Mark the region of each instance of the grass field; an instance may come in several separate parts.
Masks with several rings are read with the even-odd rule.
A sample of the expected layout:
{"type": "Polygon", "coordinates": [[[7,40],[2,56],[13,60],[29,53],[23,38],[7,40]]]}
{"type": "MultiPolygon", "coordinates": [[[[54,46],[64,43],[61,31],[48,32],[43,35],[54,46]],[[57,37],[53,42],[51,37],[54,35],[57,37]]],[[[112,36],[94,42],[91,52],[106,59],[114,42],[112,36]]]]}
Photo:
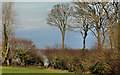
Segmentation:
{"type": "Polygon", "coordinates": [[[69,73],[66,71],[59,70],[45,69],[41,69],[31,68],[17,67],[2,67],[2,73],[69,73]]]}
{"type": "MultiPolygon", "coordinates": [[[[57,75],[61,75],[62,72],[62,75],[66,75],[67,74],[67,75],[90,75],[90,74],[76,74],[72,72],[69,72],[64,70],[58,70],[58,69],[36,69],[36,68],[29,67],[29,68],[24,68],[24,67],[6,67],[6,66],[2,66],[2,67],[0,67],[0,68],[2,68],[2,73],[30,73],[29,75],[32,73],[36,73],[37,74],[38,73],[39,74],[39,73],[50,73],[50,74],[53,74],[53,73],[56,74],[57,73],[57,75]]],[[[3,74],[4,75],[4,74],[3,74]]],[[[5,74],[6,75],[6,74],[5,74]]],[[[13,74],[12,74],[13,75],[13,74]]],[[[16,75],[16,74],[15,74],[16,75]]],[[[18,75],[19,75],[19,74],[18,75]]],[[[45,74],[44,75],[45,75],[45,74]]]]}

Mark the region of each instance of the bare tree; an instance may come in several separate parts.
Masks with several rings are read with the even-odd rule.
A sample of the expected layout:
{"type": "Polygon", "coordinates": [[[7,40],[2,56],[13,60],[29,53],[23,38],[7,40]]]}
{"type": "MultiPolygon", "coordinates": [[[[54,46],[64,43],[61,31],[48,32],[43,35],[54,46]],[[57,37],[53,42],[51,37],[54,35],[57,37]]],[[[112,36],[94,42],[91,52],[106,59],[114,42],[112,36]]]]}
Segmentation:
{"type": "Polygon", "coordinates": [[[95,3],[91,3],[91,7],[92,5],[91,10],[93,11],[91,16],[93,16],[92,19],[93,17],[94,26],[93,24],[95,31],[90,30],[93,32],[97,39],[98,45],[98,49],[104,48],[103,47],[103,45],[105,41],[106,37],[105,36],[105,32],[107,31],[104,27],[104,26],[106,23],[106,16],[104,16],[104,11],[103,11],[101,3],[97,2],[98,3],[94,2],[95,3]],[[96,34],[95,32],[96,30],[96,34]],[[103,39],[103,40],[102,41],[102,39],[103,39]]]}
{"type": "Polygon", "coordinates": [[[3,58],[5,61],[4,61],[9,67],[9,54],[10,48],[9,45],[10,47],[9,43],[10,37],[13,33],[13,28],[14,28],[16,24],[15,23],[15,13],[12,7],[13,7],[13,3],[11,2],[7,2],[9,3],[6,2],[4,3],[2,3],[2,21],[3,31],[2,29],[3,37],[3,48],[2,52],[3,58]]]}
{"type": "Polygon", "coordinates": [[[91,3],[87,2],[74,2],[75,6],[74,4],[75,9],[74,10],[78,13],[74,13],[76,16],[76,18],[80,24],[81,22],[79,21],[81,21],[84,23],[80,26],[82,26],[82,30],[84,31],[84,40],[86,38],[87,34],[86,34],[88,31],[89,30],[93,33],[97,40],[98,45],[98,49],[100,49],[104,46],[103,45],[105,42],[106,37],[105,36],[107,30],[104,28],[103,24],[107,23],[106,22],[105,19],[106,21],[106,17],[104,15],[104,11],[103,11],[101,6],[99,2],[98,3],[94,2],[91,3]],[[82,19],[82,20],[79,19],[83,18],[82,19]]]}
{"type": "Polygon", "coordinates": [[[83,10],[85,9],[83,8],[88,9],[86,8],[88,7],[84,5],[87,5],[88,5],[87,1],[86,3],[77,2],[73,2],[74,7],[71,8],[71,12],[70,12],[72,17],[72,21],[70,22],[72,22],[70,26],[69,25],[69,30],[76,32],[80,32],[83,38],[83,50],[85,50],[86,37],[87,37],[89,29],[92,28],[92,25],[89,24],[91,24],[90,19],[90,17],[86,11],[83,10]],[[82,8],[83,4],[84,6],[84,7],[83,7],[82,8]]]}
{"type": "Polygon", "coordinates": [[[64,46],[65,34],[68,26],[69,12],[69,4],[59,4],[55,5],[51,11],[51,14],[50,12],[47,19],[47,23],[52,26],[55,26],[59,28],[62,34],[62,50],[64,50],[64,46]]]}
{"type": "Polygon", "coordinates": [[[107,19],[107,20],[109,24],[109,25],[105,27],[110,31],[111,36],[110,34],[110,37],[114,44],[114,48],[117,49],[118,49],[118,32],[119,28],[118,30],[119,26],[118,28],[119,14],[118,16],[119,12],[119,7],[120,9],[119,4],[119,3],[115,1],[111,2],[107,2],[103,3],[105,2],[101,3],[102,5],[103,10],[104,9],[107,19]]]}

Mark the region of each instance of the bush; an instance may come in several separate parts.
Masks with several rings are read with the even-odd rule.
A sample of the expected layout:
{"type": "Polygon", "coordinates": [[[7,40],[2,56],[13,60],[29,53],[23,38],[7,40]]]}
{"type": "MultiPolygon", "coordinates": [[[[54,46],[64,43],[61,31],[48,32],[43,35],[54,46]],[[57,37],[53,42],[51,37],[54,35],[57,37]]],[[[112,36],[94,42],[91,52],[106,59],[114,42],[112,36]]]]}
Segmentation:
{"type": "Polygon", "coordinates": [[[97,62],[95,66],[94,65],[93,73],[97,73],[102,74],[104,70],[105,66],[101,63],[97,62]]]}
{"type": "Polygon", "coordinates": [[[43,57],[41,56],[37,57],[39,56],[36,56],[36,53],[32,53],[30,50],[26,50],[24,49],[25,50],[21,49],[16,49],[18,50],[14,50],[14,57],[12,58],[17,59],[19,58],[20,60],[20,64],[21,66],[34,65],[34,64],[43,66],[44,65],[43,61],[43,57]]]}
{"type": "Polygon", "coordinates": [[[77,50],[67,49],[63,51],[61,50],[50,49],[48,50],[44,50],[43,52],[48,58],[50,62],[49,67],[54,67],[54,68],[67,70],[71,72],[84,73],[88,73],[88,72],[90,73],[103,74],[107,73],[106,74],[110,73],[108,74],[114,74],[116,71],[117,64],[117,60],[116,55],[113,50],[100,50],[102,51],[96,50],[91,50],[87,51],[87,50],[85,51],[81,50],[77,50]]]}
{"type": "Polygon", "coordinates": [[[11,48],[10,46],[11,51],[10,49],[11,53],[9,53],[10,55],[8,56],[12,59],[16,59],[14,60],[19,59],[20,59],[20,65],[23,66],[27,66],[37,64],[43,66],[44,65],[43,61],[44,61],[42,54],[40,52],[36,47],[34,43],[30,40],[20,38],[16,38],[15,37],[11,38],[10,42],[11,48]]]}
{"type": "Polygon", "coordinates": [[[94,67],[93,72],[93,73],[102,74],[106,74],[107,72],[107,74],[111,72],[111,69],[109,65],[105,62],[97,62],[94,67]]]}

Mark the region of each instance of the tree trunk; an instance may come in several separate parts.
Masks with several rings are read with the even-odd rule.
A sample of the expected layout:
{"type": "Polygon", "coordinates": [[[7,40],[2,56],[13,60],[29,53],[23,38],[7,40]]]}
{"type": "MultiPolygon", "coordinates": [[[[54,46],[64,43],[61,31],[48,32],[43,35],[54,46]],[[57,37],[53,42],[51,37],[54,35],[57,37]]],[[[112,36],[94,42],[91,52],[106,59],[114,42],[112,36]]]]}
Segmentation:
{"type": "Polygon", "coordinates": [[[102,32],[103,38],[103,39],[101,43],[101,47],[103,47],[105,42],[106,36],[105,35],[105,31],[104,27],[102,28],[103,34],[102,32]]]}
{"type": "Polygon", "coordinates": [[[112,41],[111,37],[109,37],[111,49],[113,49],[112,41]]]}
{"type": "MultiPolygon", "coordinates": [[[[120,20],[119,22],[118,29],[119,27],[118,31],[119,29],[118,36],[118,49],[119,47],[118,52],[118,59],[120,59],[120,40],[119,41],[120,35],[120,20]]],[[[120,69],[120,60],[118,62],[119,65],[117,66],[119,66],[118,69],[119,71],[120,69]]],[[[120,11],[119,14],[120,16],[120,11]]],[[[120,75],[120,70],[119,72],[120,75]]],[[[119,10],[120,10],[120,9],[119,8],[119,10]]]]}
{"type": "Polygon", "coordinates": [[[9,58],[7,58],[7,66],[11,65],[9,63],[9,58]]]}
{"type": "Polygon", "coordinates": [[[63,30],[62,35],[62,50],[64,50],[64,44],[65,36],[65,32],[63,30]]]}
{"type": "Polygon", "coordinates": [[[86,46],[85,42],[86,44],[86,39],[87,33],[86,30],[83,38],[83,50],[85,50],[86,46]]]}
{"type": "Polygon", "coordinates": [[[7,43],[7,49],[5,53],[5,58],[6,60],[5,61],[7,66],[11,65],[9,63],[9,55],[8,57],[9,53],[9,48],[7,43]]]}
{"type": "Polygon", "coordinates": [[[83,44],[83,50],[85,50],[85,37],[84,35],[83,44]]]}
{"type": "Polygon", "coordinates": [[[9,60],[8,55],[9,51],[8,38],[7,32],[5,24],[4,25],[4,50],[5,52],[4,53],[6,65],[9,66],[9,60]]]}
{"type": "Polygon", "coordinates": [[[118,35],[119,31],[118,33],[119,29],[118,24],[117,19],[118,21],[117,15],[117,11],[119,10],[115,10],[115,29],[114,40],[115,44],[114,42],[115,48],[116,49],[118,50],[118,35]]]}
{"type": "Polygon", "coordinates": [[[97,38],[98,44],[98,50],[102,49],[101,48],[101,44],[100,35],[100,29],[98,29],[98,34],[97,38]]]}
{"type": "MultiPolygon", "coordinates": [[[[120,22],[119,20],[119,24],[118,28],[119,26],[118,32],[119,30],[118,35],[118,47],[119,49],[118,50],[120,51],[120,39],[119,41],[120,35],[120,22]]],[[[120,16],[120,11],[119,14],[120,16]]]]}
{"type": "Polygon", "coordinates": [[[9,60],[10,59],[6,57],[4,63],[7,65],[5,66],[9,66],[10,65],[9,60]]]}

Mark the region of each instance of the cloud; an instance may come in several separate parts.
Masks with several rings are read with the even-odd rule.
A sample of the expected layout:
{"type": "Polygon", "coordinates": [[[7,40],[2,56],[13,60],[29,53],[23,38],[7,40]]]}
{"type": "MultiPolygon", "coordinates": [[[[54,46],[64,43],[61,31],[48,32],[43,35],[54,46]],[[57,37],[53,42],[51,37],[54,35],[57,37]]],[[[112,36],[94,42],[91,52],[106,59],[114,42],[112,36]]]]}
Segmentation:
{"type": "Polygon", "coordinates": [[[42,29],[46,28],[45,29],[49,28],[49,27],[46,23],[46,21],[42,18],[26,18],[28,19],[24,19],[24,21],[22,21],[20,26],[19,29],[16,30],[25,31],[32,31],[42,29]]]}
{"type": "Polygon", "coordinates": [[[22,30],[33,30],[40,29],[40,25],[30,25],[28,26],[24,26],[24,29],[22,30]]]}
{"type": "Polygon", "coordinates": [[[47,11],[51,11],[52,9],[53,8],[49,8],[48,10],[47,8],[47,11]]]}
{"type": "Polygon", "coordinates": [[[27,25],[23,25],[19,27],[20,28],[16,30],[23,31],[33,31],[38,30],[44,27],[41,26],[43,25],[37,24],[25,24],[27,25]]]}
{"type": "Polygon", "coordinates": [[[26,2],[28,3],[16,3],[17,7],[16,5],[16,8],[27,9],[33,9],[37,8],[41,7],[39,8],[43,7],[47,6],[47,5],[40,3],[26,2]]]}
{"type": "Polygon", "coordinates": [[[20,22],[19,29],[16,30],[29,31],[31,31],[32,29],[32,31],[41,29],[45,28],[49,28],[49,26],[47,24],[46,19],[48,14],[52,8],[55,4],[56,3],[49,3],[51,2],[47,3],[38,2],[40,3],[32,3],[34,2],[30,3],[26,2],[28,3],[21,2],[23,3],[17,2],[19,3],[15,3],[14,8],[16,10],[17,14],[18,21],[20,22]]]}
{"type": "Polygon", "coordinates": [[[42,21],[42,18],[29,18],[31,19],[27,19],[26,22],[38,22],[38,23],[42,21]]]}

